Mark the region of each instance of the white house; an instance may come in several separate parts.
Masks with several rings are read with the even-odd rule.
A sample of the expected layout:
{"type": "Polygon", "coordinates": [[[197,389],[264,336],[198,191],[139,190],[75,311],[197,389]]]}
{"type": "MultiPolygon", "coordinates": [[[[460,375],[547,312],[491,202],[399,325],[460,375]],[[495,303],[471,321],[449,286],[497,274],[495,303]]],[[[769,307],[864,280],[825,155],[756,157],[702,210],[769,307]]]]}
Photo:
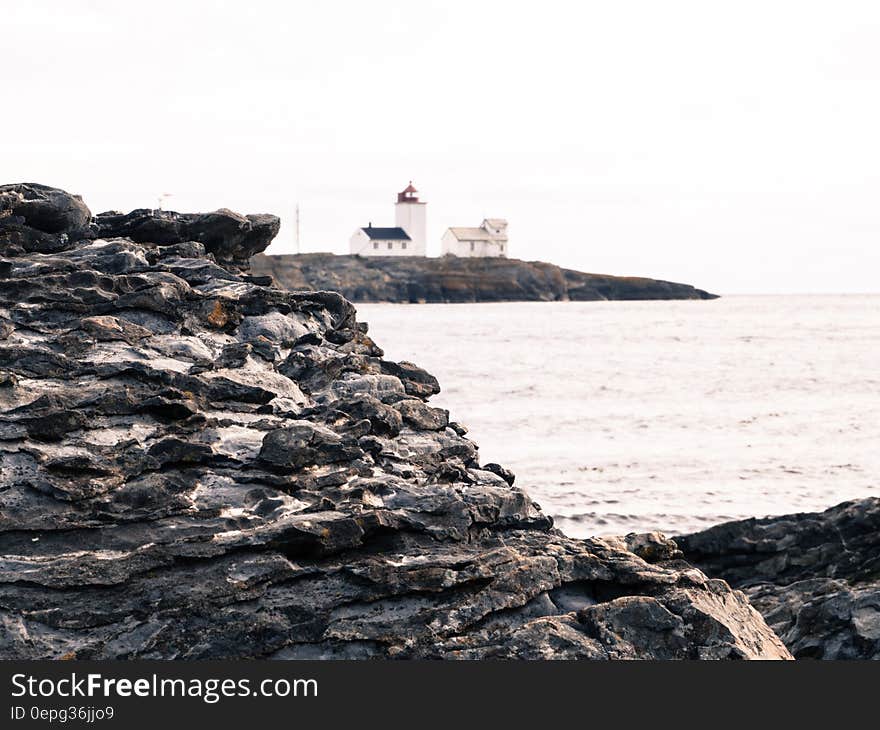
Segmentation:
{"type": "Polygon", "coordinates": [[[442,238],[442,254],[463,257],[506,257],[508,253],[507,221],[499,218],[484,219],[480,227],[454,227],[447,229],[442,238]]]}
{"type": "Polygon", "coordinates": [[[398,193],[395,208],[395,218],[396,226],[391,228],[373,227],[371,222],[366,228],[360,228],[350,237],[350,253],[363,256],[426,256],[426,202],[420,201],[416,191],[411,182],[402,192],[398,193]]]}
{"type": "Polygon", "coordinates": [[[411,238],[402,227],[373,227],[371,223],[368,227],[359,228],[350,239],[350,253],[363,256],[413,256],[413,243],[411,238]]]}

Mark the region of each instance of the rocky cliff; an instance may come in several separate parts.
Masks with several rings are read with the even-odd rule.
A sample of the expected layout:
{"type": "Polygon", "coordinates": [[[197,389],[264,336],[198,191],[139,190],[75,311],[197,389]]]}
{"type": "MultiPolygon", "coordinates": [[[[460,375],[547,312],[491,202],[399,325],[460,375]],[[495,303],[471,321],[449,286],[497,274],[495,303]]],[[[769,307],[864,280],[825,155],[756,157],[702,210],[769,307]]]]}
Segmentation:
{"type": "Polygon", "coordinates": [[[797,658],[846,659],[880,659],[880,499],[869,498],[841,504],[821,513],[807,513],[726,523],[695,534],[676,538],[686,557],[712,576],[718,577],[743,590],[797,658]]]}
{"type": "Polygon", "coordinates": [[[200,216],[139,210],[93,216],[79,198],[37,184],[0,186],[0,658],[481,658],[788,658],[789,654],[744,596],[677,559],[673,545],[655,536],[579,541],[562,536],[502,466],[480,463],[478,448],[446,412],[427,403],[440,387],[432,376],[412,363],[386,361],[349,302],[337,293],[275,289],[244,271],[245,259],[268,244],[279,223],[273,216],[241,216],[226,210],[200,216]]]}
{"type": "Polygon", "coordinates": [[[251,263],[254,273],[272,276],[281,287],[299,290],[336,290],[352,302],[461,302],[637,300],[668,299],[712,299],[716,296],[688,285],[643,278],[591,274],[565,269],[546,263],[497,258],[480,258],[360,257],[318,253],[298,255],[255,256],[251,263]]]}

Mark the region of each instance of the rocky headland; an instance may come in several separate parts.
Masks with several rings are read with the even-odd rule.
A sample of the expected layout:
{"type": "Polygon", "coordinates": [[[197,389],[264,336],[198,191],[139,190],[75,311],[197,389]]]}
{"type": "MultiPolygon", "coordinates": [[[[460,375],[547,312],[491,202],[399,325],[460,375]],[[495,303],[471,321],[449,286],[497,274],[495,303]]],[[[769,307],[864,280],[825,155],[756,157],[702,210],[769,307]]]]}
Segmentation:
{"type": "Polygon", "coordinates": [[[726,523],[695,534],[674,538],[686,558],[713,577],[722,578],[734,587],[743,590],[796,658],[839,659],[880,659],[880,498],[867,498],[843,503],[820,513],[804,513],[726,523]]]}
{"type": "Polygon", "coordinates": [[[591,274],[561,268],[552,264],[501,258],[480,258],[368,257],[315,253],[295,255],[256,255],[251,263],[253,273],[272,276],[279,286],[294,290],[336,290],[352,302],[453,303],[519,301],[590,301],[615,300],[715,299],[715,295],[689,285],[644,278],[591,274]]]}
{"type": "Polygon", "coordinates": [[[267,246],[279,227],[274,215],[241,216],[229,211],[189,215],[149,210],[92,215],[81,199],[54,188],[20,184],[0,186],[0,657],[5,658],[513,658],[790,658],[789,653],[742,593],[683,562],[673,543],[655,535],[577,541],[561,534],[501,465],[482,463],[464,428],[428,401],[440,389],[436,379],[413,363],[387,361],[348,300],[333,291],[286,291],[247,271],[247,259],[267,246]]]}

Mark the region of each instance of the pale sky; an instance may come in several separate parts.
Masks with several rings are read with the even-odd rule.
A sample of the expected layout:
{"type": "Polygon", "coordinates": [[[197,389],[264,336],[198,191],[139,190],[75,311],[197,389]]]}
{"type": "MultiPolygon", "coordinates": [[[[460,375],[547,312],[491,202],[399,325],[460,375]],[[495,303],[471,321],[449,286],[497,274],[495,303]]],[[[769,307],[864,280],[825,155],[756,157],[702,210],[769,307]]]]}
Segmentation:
{"type": "Polygon", "coordinates": [[[412,179],[427,201],[429,254],[436,254],[446,226],[477,225],[485,216],[509,219],[511,256],[595,272],[649,276],[687,282],[719,293],[880,292],[880,2],[761,0],[757,2],[601,1],[520,3],[443,0],[299,2],[3,0],[0,36],[2,101],[0,117],[0,182],[37,181],[82,194],[93,211],[153,207],[160,192],[172,194],[165,207],[189,211],[228,207],[244,212],[277,212],[286,223],[269,253],[293,251],[293,207],[301,205],[303,250],[347,252],[348,238],[359,225],[393,225],[394,194],[412,179]]]}

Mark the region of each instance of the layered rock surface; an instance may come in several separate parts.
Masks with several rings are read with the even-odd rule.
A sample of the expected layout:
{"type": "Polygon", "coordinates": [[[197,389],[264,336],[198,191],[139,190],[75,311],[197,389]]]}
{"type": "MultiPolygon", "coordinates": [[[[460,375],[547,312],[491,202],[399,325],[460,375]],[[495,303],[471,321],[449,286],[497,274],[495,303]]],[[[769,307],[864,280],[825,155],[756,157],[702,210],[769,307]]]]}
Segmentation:
{"type": "Polygon", "coordinates": [[[880,659],[880,499],[868,498],[844,503],[820,513],[806,513],[725,523],[696,534],[674,538],[687,558],[712,576],[722,578],[735,587],[743,589],[796,658],[847,659],[880,659]]]}
{"type": "Polygon", "coordinates": [[[253,272],[272,276],[280,286],[298,290],[334,289],[353,302],[459,302],[642,300],[665,299],[712,299],[716,296],[689,285],[637,277],[621,277],[580,272],[561,268],[549,263],[500,258],[468,258],[382,257],[338,256],[326,253],[295,255],[256,255],[251,263],[253,272]]]}
{"type": "Polygon", "coordinates": [[[498,464],[481,466],[477,447],[445,412],[426,403],[440,388],[435,378],[413,364],[385,361],[350,303],[337,293],[284,291],[244,272],[243,261],[270,241],[278,219],[221,212],[195,216],[147,211],[91,217],[81,200],[49,187],[0,186],[0,658],[239,658],[394,657],[483,658],[787,658],[788,653],[741,593],[683,563],[658,540],[572,540],[563,535],[498,464]]]}

